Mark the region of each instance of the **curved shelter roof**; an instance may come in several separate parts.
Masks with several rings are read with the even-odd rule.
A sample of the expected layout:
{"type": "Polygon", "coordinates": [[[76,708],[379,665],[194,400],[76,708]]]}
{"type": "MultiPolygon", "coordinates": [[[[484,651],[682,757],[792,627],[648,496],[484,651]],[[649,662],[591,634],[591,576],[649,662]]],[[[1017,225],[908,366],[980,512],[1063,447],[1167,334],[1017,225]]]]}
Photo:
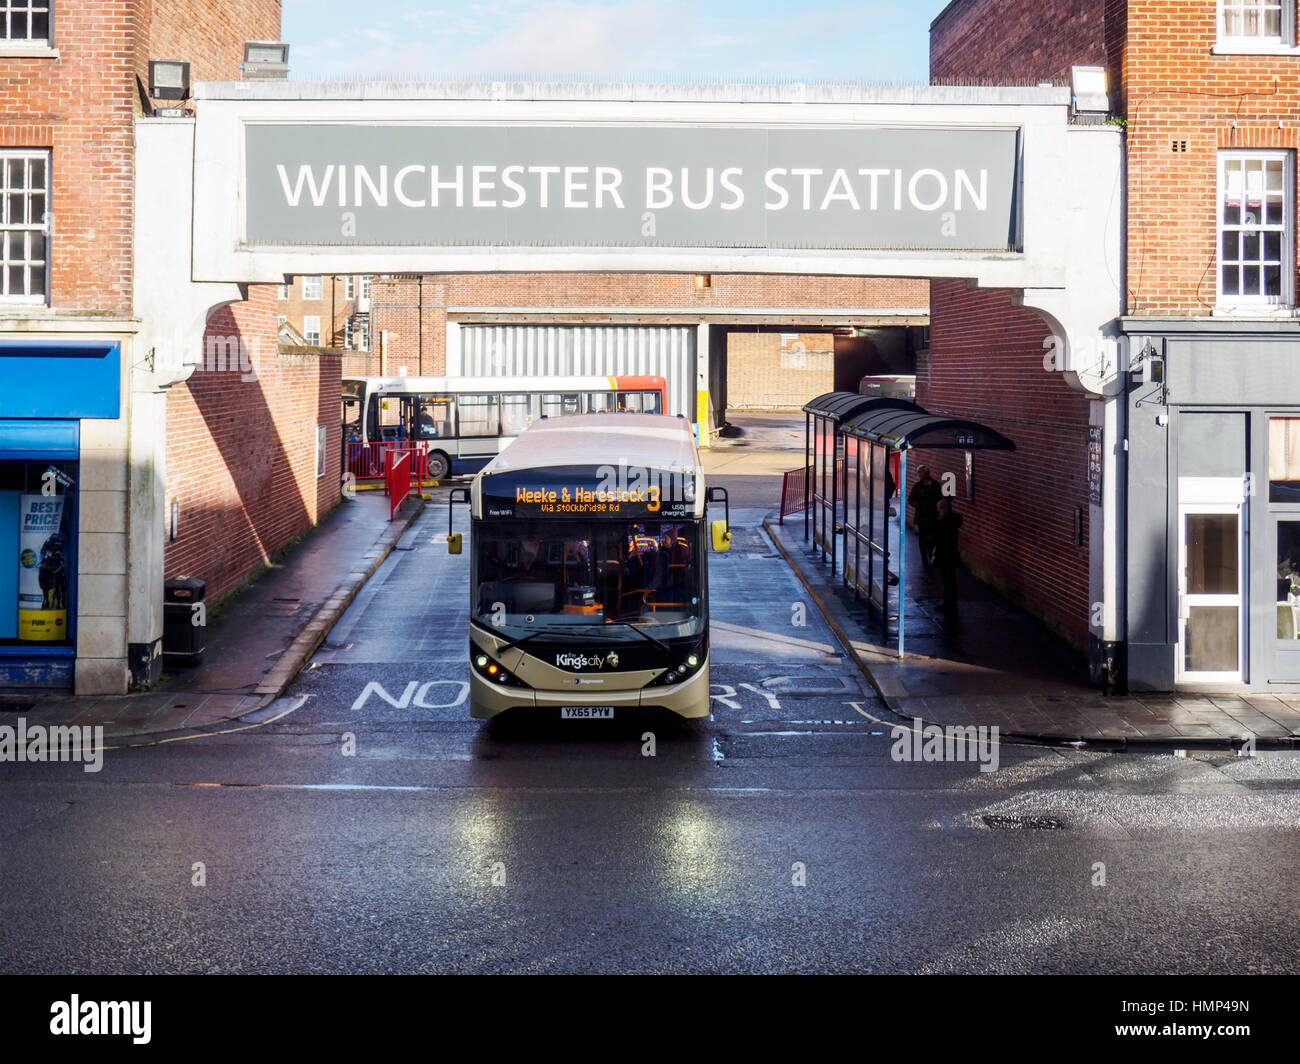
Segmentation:
{"type": "Polygon", "coordinates": [[[802,411],[815,416],[834,420],[838,427],[848,420],[870,411],[881,409],[902,409],[915,411],[921,409],[909,400],[865,395],[854,392],[840,391],[823,394],[803,405],[802,411]]]}
{"type": "Polygon", "coordinates": [[[896,450],[915,448],[975,450],[981,449],[1016,450],[1013,441],[990,428],[977,422],[933,414],[913,405],[908,409],[870,409],[842,424],[840,430],[847,435],[881,444],[896,450]]]}

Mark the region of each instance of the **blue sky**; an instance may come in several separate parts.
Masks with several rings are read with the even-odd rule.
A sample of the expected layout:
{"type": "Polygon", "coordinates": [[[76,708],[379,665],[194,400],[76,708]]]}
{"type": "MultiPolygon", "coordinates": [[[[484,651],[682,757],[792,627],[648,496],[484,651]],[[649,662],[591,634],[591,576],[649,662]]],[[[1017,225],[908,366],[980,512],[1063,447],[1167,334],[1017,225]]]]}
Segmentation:
{"type": "Polygon", "coordinates": [[[801,0],[711,0],[705,3],[680,3],[675,0],[493,0],[467,3],[449,0],[283,0],[283,39],[290,43],[291,78],[418,76],[429,78],[485,78],[516,76],[682,80],[849,80],[875,82],[925,82],[928,78],[928,25],[948,0],[801,0]]]}

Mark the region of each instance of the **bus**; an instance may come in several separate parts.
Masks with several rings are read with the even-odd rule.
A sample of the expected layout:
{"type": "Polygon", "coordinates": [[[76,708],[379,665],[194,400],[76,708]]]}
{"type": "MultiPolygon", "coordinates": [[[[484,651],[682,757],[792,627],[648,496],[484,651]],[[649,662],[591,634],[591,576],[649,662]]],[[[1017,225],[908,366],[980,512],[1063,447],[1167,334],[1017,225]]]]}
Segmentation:
{"type": "Polygon", "coordinates": [[[449,503],[448,551],[460,555],[463,538],[450,530],[455,505],[470,505],[470,714],[483,720],[516,709],[566,720],[612,719],[625,709],[668,711],[685,718],[706,717],[709,711],[708,549],[730,549],[729,508],[724,488],[705,489],[692,424],[681,416],[606,413],[539,420],[477,475],[469,488],[453,489],[449,503]],[[724,517],[705,528],[708,502],[724,504],[724,517]]]}
{"type": "Polygon", "coordinates": [[[382,476],[389,451],[411,450],[423,476],[435,479],[476,473],[531,424],[543,417],[606,411],[626,411],[650,414],[666,414],[666,379],[660,376],[584,377],[394,377],[344,378],[342,387],[345,469],[357,478],[382,476]]]}

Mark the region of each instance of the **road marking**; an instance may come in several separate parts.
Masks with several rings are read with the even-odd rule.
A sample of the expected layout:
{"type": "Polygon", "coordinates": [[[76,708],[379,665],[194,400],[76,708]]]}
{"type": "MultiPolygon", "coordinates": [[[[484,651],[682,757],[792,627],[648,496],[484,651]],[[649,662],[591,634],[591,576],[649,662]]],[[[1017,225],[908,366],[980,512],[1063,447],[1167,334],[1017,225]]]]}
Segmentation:
{"type": "Polygon", "coordinates": [[[841,652],[831,645],[784,635],[744,627],[712,619],[709,627],[736,634],[741,634],[761,639],[814,650],[824,653],[837,655],[841,652]]]}
{"type": "MultiPolygon", "coordinates": [[[[924,734],[923,730],[919,731],[911,725],[911,721],[903,722],[889,722],[876,717],[866,712],[862,707],[862,703],[856,702],[844,702],[852,707],[862,716],[872,722],[893,730],[900,729],[913,734],[924,734]]],[[[1048,750],[1058,750],[1057,746],[1018,740],[1007,740],[1007,743],[1018,748],[1030,748],[1048,750]]],[[[988,740],[991,744],[1000,746],[1004,743],[1000,732],[996,739],[990,736],[988,740]]]]}
{"type": "Polygon", "coordinates": [[[266,720],[217,731],[202,732],[190,735],[176,736],[159,739],[146,743],[129,743],[103,747],[105,751],[148,747],[218,735],[226,735],[263,727],[278,721],[301,708],[311,696],[306,693],[297,697],[296,701],[280,713],[266,720]]]}

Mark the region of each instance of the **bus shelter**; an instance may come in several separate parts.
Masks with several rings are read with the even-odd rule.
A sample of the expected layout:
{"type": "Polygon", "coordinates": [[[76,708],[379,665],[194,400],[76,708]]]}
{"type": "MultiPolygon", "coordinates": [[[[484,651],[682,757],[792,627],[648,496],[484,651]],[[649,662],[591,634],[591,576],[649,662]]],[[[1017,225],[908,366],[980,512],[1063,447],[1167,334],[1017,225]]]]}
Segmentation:
{"type": "Polygon", "coordinates": [[[821,395],[804,405],[805,419],[804,524],[805,541],[811,536],[815,547],[820,547],[823,563],[829,550],[833,575],[837,567],[837,532],[842,523],[846,494],[846,443],[842,435],[842,427],[851,420],[874,411],[914,411],[918,409],[912,401],[840,391],[821,395]]]}
{"type": "Polygon", "coordinates": [[[1016,450],[1012,440],[977,422],[933,414],[911,403],[907,409],[872,408],[844,422],[839,429],[845,440],[844,582],[882,611],[882,643],[889,643],[891,589],[896,585],[898,654],[904,656],[907,588],[906,555],[906,502],[902,499],[895,515],[890,515],[888,481],[894,478],[905,497],[907,478],[907,452],[912,449],[962,450],[1016,450]],[[897,473],[890,471],[890,461],[898,457],[897,473]],[[890,575],[897,575],[897,584],[891,586],[890,575]],[[891,568],[891,561],[896,561],[896,574],[891,568]]]}

